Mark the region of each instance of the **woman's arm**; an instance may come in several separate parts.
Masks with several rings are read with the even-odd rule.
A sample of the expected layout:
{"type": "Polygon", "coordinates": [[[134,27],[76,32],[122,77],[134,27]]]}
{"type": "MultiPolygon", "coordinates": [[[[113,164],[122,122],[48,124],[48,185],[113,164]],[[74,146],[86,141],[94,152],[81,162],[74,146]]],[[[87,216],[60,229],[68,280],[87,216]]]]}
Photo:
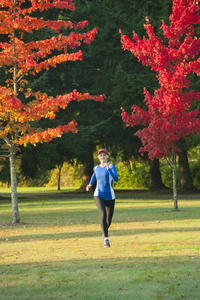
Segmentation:
{"type": "Polygon", "coordinates": [[[88,190],[93,186],[89,184],[86,186],[86,191],[90,191],[88,190]]]}
{"type": "Polygon", "coordinates": [[[86,188],[86,191],[90,191],[89,190],[92,186],[95,180],[96,180],[96,176],[94,171],[91,177],[90,181],[86,188]]]}
{"type": "Polygon", "coordinates": [[[108,171],[112,177],[115,182],[119,181],[118,180],[118,176],[117,171],[115,165],[109,165],[109,167],[108,169],[107,167],[108,171]]]}

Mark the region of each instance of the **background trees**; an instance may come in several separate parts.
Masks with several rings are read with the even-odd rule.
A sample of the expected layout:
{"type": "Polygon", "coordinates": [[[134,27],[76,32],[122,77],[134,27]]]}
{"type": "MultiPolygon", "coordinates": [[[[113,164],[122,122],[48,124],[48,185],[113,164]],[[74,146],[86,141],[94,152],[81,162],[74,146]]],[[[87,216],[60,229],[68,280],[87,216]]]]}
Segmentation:
{"type": "MultiPolygon", "coordinates": [[[[106,0],[100,1],[77,1],[76,2],[78,14],[74,14],[75,20],[80,19],[85,15],[90,21],[90,25],[98,28],[99,32],[97,37],[86,52],[86,59],[79,64],[75,64],[71,70],[71,79],[66,79],[69,72],[65,71],[65,83],[62,87],[66,88],[73,78],[80,87],[83,92],[87,89],[91,93],[105,93],[107,98],[103,103],[91,103],[87,110],[84,102],[79,105],[73,102],[73,107],[69,112],[78,115],[79,132],[76,137],[79,145],[82,149],[84,164],[87,164],[87,160],[93,162],[93,152],[98,144],[109,148],[115,157],[119,152],[124,160],[128,161],[134,156],[138,158],[138,150],[141,145],[139,139],[131,134],[131,129],[124,126],[121,120],[121,105],[129,109],[135,96],[139,105],[143,100],[143,82],[145,82],[149,89],[153,91],[157,85],[155,78],[149,70],[139,64],[137,60],[129,53],[122,52],[120,41],[119,28],[123,28],[130,32],[135,25],[143,35],[144,30],[142,26],[146,13],[153,21],[155,25],[159,22],[170,6],[169,1],[157,1],[156,6],[153,1],[147,4],[146,1],[114,1],[116,2],[106,0]],[[91,145],[92,151],[85,152],[87,145],[91,145]]],[[[84,166],[84,178],[89,178],[92,170],[92,162],[86,169],[84,166]]],[[[153,180],[157,180],[156,175],[153,180]]],[[[84,182],[82,186],[84,191],[84,182]]]]}
{"type": "MultiPolygon", "coordinates": [[[[61,168],[63,161],[77,162],[83,165],[81,190],[84,191],[93,168],[93,154],[97,146],[109,147],[113,157],[119,157],[131,168],[131,160],[148,160],[147,156],[142,158],[138,153],[138,149],[142,146],[140,139],[132,134],[142,127],[138,126],[131,128],[124,125],[121,119],[121,105],[130,114],[133,102],[144,109],[143,96],[143,87],[145,86],[151,95],[159,87],[156,78],[150,68],[142,65],[130,52],[122,51],[120,40],[119,27],[130,36],[133,27],[140,37],[145,34],[143,23],[147,15],[157,35],[161,38],[162,34],[160,27],[162,19],[167,19],[171,11],[171,1],[167,0],[161,1],[126,1],[96,0],[92,1],[84,0],[76,0],[76,11],[57,9],[44,10],[42,14],[44,19],[62,20],[66,22],[70,20],[75,24],[82,20],[89,19],[89,29],[98,28],[98,34],[91,45],[81,44],[79,48],[83,51],[84,60],[58,64],[56,68],[50,68],[34,75],[29,75],[29,81],[28,86],[35,92],[39,91],[55,97],[59,94],[67,94],[75,89],[82,93],[99,94],[105,93],[107,97],[104,103],[90,101],[78,103],[74,101],[70,102],[67,110],[60,109],[55,120],[42,119],[36,122],[38,128],[44,129],[51,127],[56,127],[60,124],[65,124],[67,120],[75,119],[79,125],[77,134],[73,136],[70,132],[61,139],[57,138],[46,146],[42,144],[38,147],[30,146],[22,149],[22,167],[27,178],[37,176],[46,169],[48,170],[57,166],[61,168]],[[32,163],[28,157],[33,157],[32,163]],[[44,152],[46,158],[42,160],[44,152]],[[30,165],[27,169],[27,160],[30,165]],[[49,157],[48,163],[45,159],[49,157]]],[[[162,182],[158,160],[150,161],[151,187],[155,189],[165,188],[162,182]]],[[[38,40],[52,37],[53,32],[48,27],[41,30],[34,30],[33,35],[25,34],[24,38],[28,41],[31,39],[38,40]]],[[[192,188],[187,184],[191,181],[191,177],[181,181],[184,189],[192,188]]],[[[195,90],[198,89],[197,75],[190,79],[195,90]]],[[[190,143],[184,144],[184,149],[189,150],[190,146],[195,144],[192,137],[190,143]]],[[[69,34],[68,29],[61,28],[59,32],[65,35],[69,34]]],[[[33,16],[40,17],[42,13],[35,11],[33,16]]],[[[0,81],[5,77],[2,67],[0,81]]],[[[184,155],[184,166],[188,155],[184,155]]],[[[8,37],[4,35],[4,41],[8,41],[8,37]]],[[[179,174],[190,174],[184,171],[179,174]]]]}

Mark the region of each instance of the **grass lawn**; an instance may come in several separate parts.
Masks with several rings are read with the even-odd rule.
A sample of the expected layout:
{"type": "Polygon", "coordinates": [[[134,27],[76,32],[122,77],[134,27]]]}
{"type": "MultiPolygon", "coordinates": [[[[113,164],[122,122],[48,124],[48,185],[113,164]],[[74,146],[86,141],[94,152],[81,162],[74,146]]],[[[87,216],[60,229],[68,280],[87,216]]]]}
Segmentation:
{"type": "MultiPolygon", "coordinates": [[[[56,193],[60,194],[58,193],[72,192],[79,188],[62,188],[60,189],[62,190],[58,191],[57,187],[19,187],[17,188],[18,194],[22,193],[33,194],[40,194],[44,193],[45,194],[56,193]]],[[[1,187],[0,192],[1,194],[8,193],[10,194],[11,192],[11,188],[1,187]]]]}
{"type": "Polygon", "coordinates": [[[200,300],[200,222],[200,199],[186,200],[179,200],[180,211],[173,212],[173,200],[124,198],[120,194],[117,199],[113,223],[110,229],[110,236],[111,248],[104,248],[99,222],[99,214],[91,197],[85,198],[46,198],[28,197],[20,198],[19,209],[22,223],[15,226],[11,225],[11,205],[9,200],[1,200],[0,205],[0,300],[16,300],[71,299],[78,300],[88,299],[143,300],[181,299],[200,300]]]}

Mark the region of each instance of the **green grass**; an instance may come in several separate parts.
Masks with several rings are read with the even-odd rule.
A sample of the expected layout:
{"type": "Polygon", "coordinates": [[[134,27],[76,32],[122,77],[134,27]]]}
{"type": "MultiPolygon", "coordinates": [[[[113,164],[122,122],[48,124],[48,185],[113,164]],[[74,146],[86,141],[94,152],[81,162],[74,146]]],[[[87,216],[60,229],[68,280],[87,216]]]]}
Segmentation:
{"type": "MultiPolygon", "coordinates": [[[[47,194],[52,193],[62,193],[75,191],[79,187],[75,188],[62,188],[60,189],[62,190],[58,191],[57,187],[18,187],[17,190],[19,194],[22,193],[29,193],[31,194],[40,193],[38,194],[43,193],[47,194]]],[[[0,193],[9,193],[11,192],[11,188],[1,187],[0,193]]]]}
{"type": "Polygon", "coordinates": [[[119,195],[116,201],[116,208],[110,231],[111,248],[104,249],[99,222],[99,214],[91,197],[83,199],[79,198],[30,198],[20,198],[19,204],[21,224],[15,226],[11,225],[11,207],[10,200],[1,200],[0,205],[0,228],[1,232],[0,247],[0,300],[20,300],[67,299],[71,298],[79,300],[85,299],[148,300],[181,299],[200,300],[200,241],[199,237],[200,199],[187,200],[179,200],[180,211],[173,212],[173,200],[151,199],[124,199],[119,195]]]}

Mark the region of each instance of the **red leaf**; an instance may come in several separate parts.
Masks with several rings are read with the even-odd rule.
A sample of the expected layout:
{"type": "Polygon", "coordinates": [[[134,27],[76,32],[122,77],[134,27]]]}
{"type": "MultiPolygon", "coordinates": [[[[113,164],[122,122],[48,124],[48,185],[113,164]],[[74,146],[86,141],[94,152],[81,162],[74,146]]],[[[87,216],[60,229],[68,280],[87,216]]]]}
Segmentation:
{"type": "MultiPolygon", "coordinates": [[[[200,38],[195,37],[194,32],[194,25],[200,22],[200,16],[198,8],[198,1],[188,0],[189,1],[173,0],[172,14],[169,18],[170,22],[169,28],[164,22],[161,27],[165,37],[168,41],[168,46],[158,37],[154,34],[154,29],[147,18],[144,26],[148,35],[142,39],[134,32],[132,40],[120,31],[122,47],[125,50],[131,51],[143,65],[151,67],[151,70],[155,71],[159,82],[160,88],[156,90],[152,96],[145,88],[144,91],[144,101],[147,107],[147,111],[140,108],[135,105],[132,106],[132,115],[127,114],[122,108],[122,120],[129,126],[142,125],[146,128],[136,131],[136,135],[141,139],[143,146],[140,150],[142,154],[147,151],[150,159],[159,158],[170,153],[173,146],[182,138],[188,138],[190,134],[196,134],[200,129],[199,110],[191,110],[192,103],[200,99],[200,93],[186,90],[190,88],[190,82],[186,77],[191,73],[195,73],[200,77],[200,63],[199,59],[200,49],[200,38]]],[[[179,151],[176,146],[174,150],[179,151]]]]}

